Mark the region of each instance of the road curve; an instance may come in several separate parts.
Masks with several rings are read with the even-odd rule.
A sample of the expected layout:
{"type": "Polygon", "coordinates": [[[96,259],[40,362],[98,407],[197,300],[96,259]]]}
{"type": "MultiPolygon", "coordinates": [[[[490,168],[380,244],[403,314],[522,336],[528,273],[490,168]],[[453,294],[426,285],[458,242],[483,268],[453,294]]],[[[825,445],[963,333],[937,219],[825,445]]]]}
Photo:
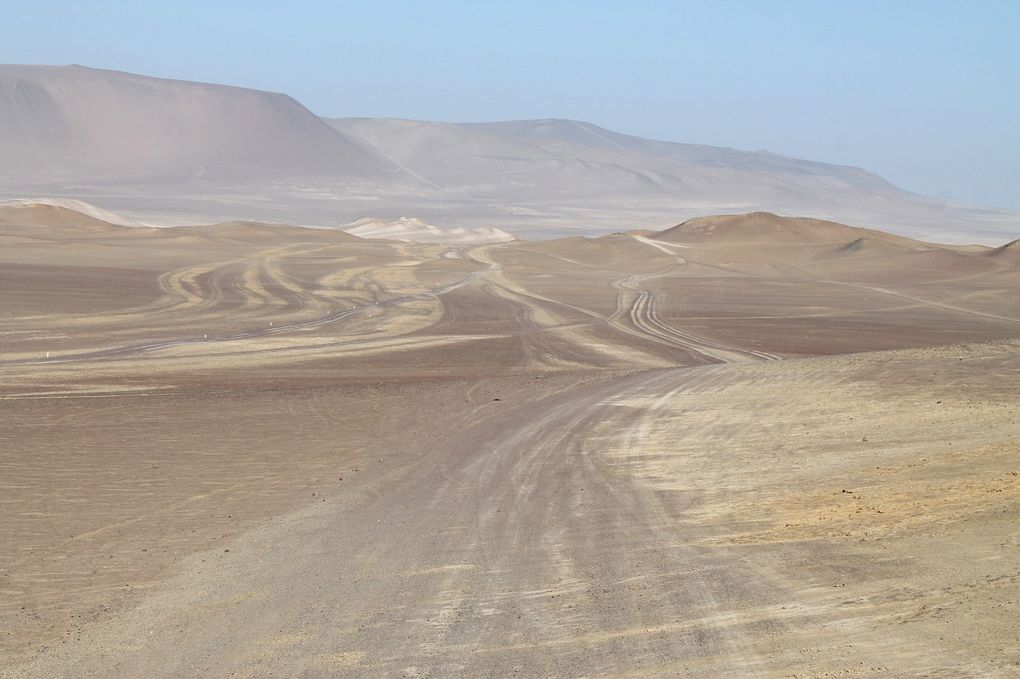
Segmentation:
{"type": "Polygon", "coordinates": [[[207,553],[189,560],[165,589],[120,618],[87,628],[79,638],[39,658],[22,676],[276,676],[469,677],[646,675],[755,676],[759,667],[735,606],[744,607],[770,588],[726,551],[696,546],[708,529],[684,517],[697,496],[656,491],[641,483],[624,451],[644,447],[658,409],[693,381],[712,381],[719,366],[686,370],[654,371],[570,391],[489,419],[420,454],[377,486],[341,495],[247,535],[226,552],[207,553]]]}

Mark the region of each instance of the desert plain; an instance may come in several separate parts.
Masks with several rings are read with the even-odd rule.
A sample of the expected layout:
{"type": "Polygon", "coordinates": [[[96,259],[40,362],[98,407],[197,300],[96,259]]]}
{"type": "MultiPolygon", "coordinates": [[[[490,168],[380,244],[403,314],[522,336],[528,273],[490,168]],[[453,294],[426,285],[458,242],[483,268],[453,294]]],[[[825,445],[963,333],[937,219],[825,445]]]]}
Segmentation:
{"type": "Polygon", "coordinates": [[[258,222],[165,228],[123,227],[55,205],[21,204],[0,208],[0,674],[17,677],[553,677],[922,677],[1009,677],[1020,673],[1020,248],[940,245],[829,222],[759,213],[693,219],[667,230],[476,245],[370,240],[339,231],[258,222]]]}

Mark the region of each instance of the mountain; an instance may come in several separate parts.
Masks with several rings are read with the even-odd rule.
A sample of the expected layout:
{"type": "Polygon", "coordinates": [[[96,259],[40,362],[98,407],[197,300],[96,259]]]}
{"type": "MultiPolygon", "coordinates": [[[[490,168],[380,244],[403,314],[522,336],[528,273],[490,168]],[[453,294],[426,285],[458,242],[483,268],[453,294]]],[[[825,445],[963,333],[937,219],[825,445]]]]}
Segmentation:
{"type": "Polygon", "coordinates": [[[516,197],[557,196],[584,196],[606,192],[668,196],[688,200],[738,200],[816,201],[853,192],[892,197],[901,192],[878,176],[859,169],[788,158],[765,152],[749,152],[709,146],[654,141],[623,135],[580,121],[550,120],[455,124],[365,118],[326,120],[330,125],[367,150],[379,152],[415,180],[444,191],[492,198],[511,193],[516,197]]]}
{"type": "Polygon", "coordinates": [[[339,228],[368,214],[387,224],[410,214],[426,223],[470,232],[483,225],[525,238],[607,233],[635,229],[659,230],[681,219],[708,214],[765,211],[870,226],[928,240],[998,244],[1020,236],[1020,215],[1006,211],[960,205],[903,191],[866,170],[752,151],[642,139],[578,121],[555,119],[480,123],[446,123],[364,118],[321,119],[287,95],[228,86],[170,80],[76,66],[0,66],[0,199],[45,196],[86,201],[149,225],[246,221],[300,223],[320,227],[339,228]]]}
{"type": "Polygon", "coordinates": [[[558,119],[464,124],[468,128],[523,139],[529,139],[544,142],[558,142],[586,148],[633,152],[665,159],[684,165],[720,168],[735,171],[786,175],[790,178],[824,178],[838,181],[847,186],[878,192],[896,192],[895,187],[877,175],[857,168],[791,158],[764,151],[745,151],[722,147],[652,140],[619,133],[586,122],[558,119]]]}
{"type": "Polygon", "coordinates": [[[556,119],[477,123],[444,123],[386,119],[349,118],[326,121],[363,149],[380,154],[421,191],[449,200],[466,199],[504,210],[488,220],[517,234],[527,233],[529,222],[543,221],[544,235],[566,233],[573,221],[587,221],[592,229],[647,228],[672,217],[702,215],[707,213],[764,211],[813,215],[821,218],[868,225],[935,240],[995,242],[1020,231],[1020,216],[1006,211],[958,205],[901,190],[877,175],[862,169],[781,156],[774,153],[651,140],[618,133],[586,122],[556,119]]]}
{"type": "Polygon", "coordinates": [[[4,159],[0,175],[24,180],[61,178],[117,181],[211,179],[320,174],[365,174],[382,170],[385,165],[372,155],[363,152],[287,95],[227,86],[169,80],[77,66],[58,67],[1,65],[0,74],[0,156],[4,159]]]}

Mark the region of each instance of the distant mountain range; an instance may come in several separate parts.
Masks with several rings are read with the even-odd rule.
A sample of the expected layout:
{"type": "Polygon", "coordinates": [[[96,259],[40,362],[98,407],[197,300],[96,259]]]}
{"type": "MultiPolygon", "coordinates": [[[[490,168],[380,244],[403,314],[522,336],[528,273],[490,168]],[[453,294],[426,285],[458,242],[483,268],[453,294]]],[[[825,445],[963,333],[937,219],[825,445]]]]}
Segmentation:
{"type": "Polygon", "coordinates": [[[0,66],[0,198],[62,197],[85,200],[142,220],[180,223],[232,219],[265,219],[337,227],[367,216],[384,223],[407,215],[444,228],[500,228],[518,235],[559,235],[642,228],[657,229],[700,214],[762,210],[830,219],[938,240],[1001,242],[1020,233],[1020,216],[1005,211],[958,205],[904,191],[866,170],[786,157],[770,153],[649,140],[617,133],[585,122],[558,119],[458,124],[365,118],[321,119],[287,95],[234,87],[162,79],[75,66],[0,66]]]}
{"type": "Polygon", "coordinates": [[[670,196],[689,201],[752,200],[832,200],[856,192],[861,198],[879,195],[895,196],[899,191],[878,176],[859,169],[799,160],[762,152],[748,152],[716,147],[653,141],[620,134],[583,122],[567,120],[542,120],[473,124],[450,124],[381,119],[342,119],[326,121],[365,152],[378,154],[411,179],[438,190],[486,198],[502,198],[510,191],[515,198],[579,197],[605,194],[670,196]]]}

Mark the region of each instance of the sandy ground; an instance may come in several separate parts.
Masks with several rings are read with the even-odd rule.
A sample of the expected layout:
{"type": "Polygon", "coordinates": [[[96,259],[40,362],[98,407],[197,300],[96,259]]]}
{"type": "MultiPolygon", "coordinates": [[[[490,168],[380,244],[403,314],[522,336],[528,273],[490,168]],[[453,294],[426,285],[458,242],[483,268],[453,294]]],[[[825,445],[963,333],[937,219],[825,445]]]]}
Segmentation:
{"type": "Polygon", "coordinates": [[[1018,642],[1020,470],[1020,272],[1013,254],[916,246],[838,250],[844,243],[794,244],[782,252],[723,238],[701,243],[628,236],[459,248],[356,240],[339,234],[245,225],[166,231],[109,228],[50,213],[45,225],[0,225],[0,518],[0,676],[1013,676],[1020,671],[1018,642]]]}

